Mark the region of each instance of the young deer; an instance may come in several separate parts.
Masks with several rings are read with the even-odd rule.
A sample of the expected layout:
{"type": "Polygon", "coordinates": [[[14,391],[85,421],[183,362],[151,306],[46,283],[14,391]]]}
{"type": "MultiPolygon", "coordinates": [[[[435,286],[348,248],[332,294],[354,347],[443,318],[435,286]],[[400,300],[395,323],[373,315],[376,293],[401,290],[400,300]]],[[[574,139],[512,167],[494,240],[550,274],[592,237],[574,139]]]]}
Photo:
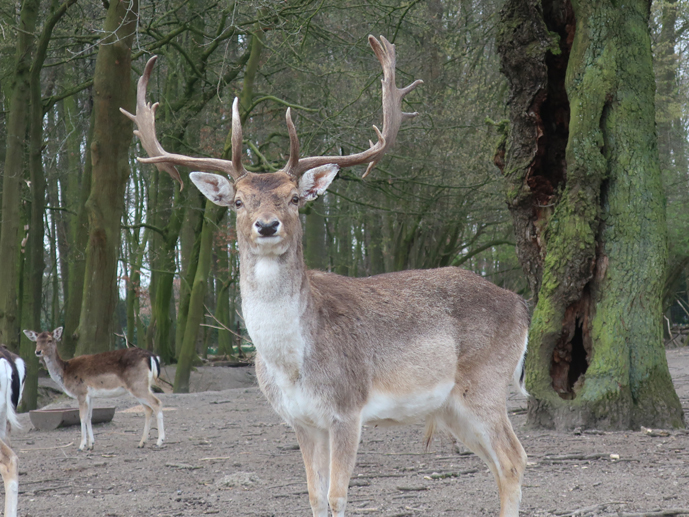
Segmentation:
{"type": "Polygon", "coordinates": [[[288,108],[286,117],[290,140],[290,157],[284,169],[269,175],[246,172],[241,161],[242,136],[236,99],[233,106],[232,160],[202,159],[166,153],[155,136],[155,106],[145,103],[146,89],[155,58],[150,60],[138,85],[136,117],[121,110],[138,125],[136,133],[151,158],[139,158],[179,178],[174,165],[227,173],[235,184],[219,175],[192,172],[191,179],[212,202],[235,209],[240,259],[240,284],[245,325],[257,350],[256,367],[260,387],[278,413],[295,429],[306,469],[309,497],[314,517],[327,517],[328,503],[334,516],[344,516],[348,483],[354,467],[362,424],[395,424],[426,420],[428,440],[436,428],[450,432],[486,461],[498,483],[502,517],[517,517],[526,455],[511,426],[506,409],[506,397],[511,376],[520,384],[530,315],[522,298],[471,273],[457,268],[401,272],[365,278],[350,278],[317,271],[307,271],[303,259],[299,208],[325,191],[341,167],[368,163],[367,174],[393,144],[401,123],[417,114],[401,112],[401,101],[420,81],[398,90],[395,85],[395,49],[387,40],[368,39],[383,68],[383,131],[374,128],[379,139],[368,150],[353,155],[299,158],[299,142],[288,108]]]}
{"type": "Polygon", "coordinates": [[[37,332],[30,330],[24,330],[25,335],[32,341],[36,342],[36,355],[43,360],[50,376],[67,395],[78,400],[81,425],[81,442],[78,450],[93,449],[94,439],[91,420],[94,398],[119,396],[128,392],[141,403],[145,411],[145,424],[142,438],[137,447],[143,447],[148,438],[152,414],[156,413],[158,433],[157,446],[161,446],[165,438],[163,420],[162,403],[151,391],[150,386],[160,373],[160,359],[150,352],[137,348],[128,348],[91,355],[83,355],[66,361],[61,359],[57,350],[57,344],[61,337],[63,328],[59,327],[52,332],[37,332]]]}
{"type": "Polygon", "coordinates": [[[20,427],[16,415],[16,409],[21,398],[24,386],[26,371],[25,363],[19,356],[11,352],[3,346],[0,346],[0,473],[4,482],[5,494],[4,517],[13,517],[17,516],[18,494],[18,458],[9,446],[9,433],[11,426],[20,427]]]}

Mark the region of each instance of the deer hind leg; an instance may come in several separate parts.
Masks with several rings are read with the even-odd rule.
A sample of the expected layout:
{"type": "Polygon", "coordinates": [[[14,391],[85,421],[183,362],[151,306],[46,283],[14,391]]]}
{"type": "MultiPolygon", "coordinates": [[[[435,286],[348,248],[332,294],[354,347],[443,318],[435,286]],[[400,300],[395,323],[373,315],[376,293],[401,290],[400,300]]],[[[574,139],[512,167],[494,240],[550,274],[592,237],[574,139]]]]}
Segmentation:
{"type": "Polygon", "coordinates": [[[140,442],[137,447],[139,448],[143,448],[148,437],[150,431],[151,423],[151,418],[153,411],[148,405],[142,404],[145,414],[145,423],[142,437],[140,442]]]}
{"type": "Polygon", "coordinates": [[[163,419],[162,403],[157,397],[147,390],[148,391],[140,396],[135,395],[135,397],[144,407],[146,419],[144,429],[144,433],[138,447],[143,447],[148,437],[151,424],[151,416],[154,412],[156,414],[158,433],[158,439],[156,443],[158,447],[162,446],[165,438],[163,419]]]}
{"type": "Polygon", "coordinates": [[[328,499],[333,517],[344,517],[349,481],[355,465],[357,452],[361,431],[361,423],[359,417],[336,422],[330,427],[330,485],[328,493],[328,499]]]}
{"type": "Polygon", "coordinates": [[[18,459],[15,453],[0,439],[0,473],[3,480],[5,491],[5,496],[4,517],[16,517],[17,513],[18,499],[18,459]]]}
{"type": "Polygon", "coordinates": [[[93,404],[93,397],[87,397],[88,412],[87,421],[86,419],[87,424],[88,440],[88,449],[91,450],[93,449],[95,440],[94,439],[93,431],[92,426],[93,404]]]}
{"type": "Polygon", "coordinates": [[[329,444],[329,437],[327,432],[319,429],[295,426],[295,431],[305,465],[310,504],[312,509],[313,517],[327,517],[328,507],[328,492],[330,475],[329,468],[330,455],[329,444]]]}
{"type": "Polygon", "coordinates": [[[521,483],[526,464],[526,454],[515,434],[508,418],[504,401],[486,405],[486,400],[482,398],[481,405],[474,404],[463,395],[454,397],[441,415],[441,422],[455,437],[462,442],[473,452],[483,459],[493,474],[497,482],[500,500],[500,517],[518,517],[521,497],[521,483]]]}

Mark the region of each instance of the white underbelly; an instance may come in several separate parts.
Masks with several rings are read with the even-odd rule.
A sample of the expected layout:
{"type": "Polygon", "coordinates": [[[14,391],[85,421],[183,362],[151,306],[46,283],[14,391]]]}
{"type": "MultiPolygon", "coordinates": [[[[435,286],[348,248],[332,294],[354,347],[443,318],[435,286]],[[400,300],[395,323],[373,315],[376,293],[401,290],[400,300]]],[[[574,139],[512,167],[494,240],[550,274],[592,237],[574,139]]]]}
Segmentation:
{"type": "Polygon", "coordinates": [[[111,389],[100,389],[89,387],[88,390],[88,396],[92,398],[105,398],[116,397],[121,396],[127,393],[126,389],[122,387],[111,389]]]}
{"type": "Polygon", "coordinates": [[[419,392],[404,394],[397,394],[388,392],[372,391],[362,411],[362,424],[404,424],[416,422],[423,419],[444,405],[455,383],[453,382],[444,382],[437,385],[432,389],[419,392]]]}

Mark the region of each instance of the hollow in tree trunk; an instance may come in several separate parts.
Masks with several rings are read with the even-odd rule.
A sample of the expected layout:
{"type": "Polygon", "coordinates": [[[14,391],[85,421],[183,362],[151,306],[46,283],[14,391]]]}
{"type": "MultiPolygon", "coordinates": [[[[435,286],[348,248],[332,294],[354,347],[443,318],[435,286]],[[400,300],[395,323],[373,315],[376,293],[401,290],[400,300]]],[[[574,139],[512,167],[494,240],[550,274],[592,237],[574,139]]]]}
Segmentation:
{"type": "Polygon", "coordinates": [[[508,204],[513,216],[518,255],[535,297],[535,306],[529,340],[526,383],[531,395],[527,416],[530,424],[564,429],[576,426],[616,429],[684,426],[683,412],[669,375],[662,342],[662,293],[667,255],[666,230],[654,114],[654,81],[648,22],[650,1],[633,0],[622,9],[611,1],[576,0],[509,0],[502,11],[499,50],[503,70],[510,84],[510,133],[496,155],[496,162],[506,179],[508,204]]]}

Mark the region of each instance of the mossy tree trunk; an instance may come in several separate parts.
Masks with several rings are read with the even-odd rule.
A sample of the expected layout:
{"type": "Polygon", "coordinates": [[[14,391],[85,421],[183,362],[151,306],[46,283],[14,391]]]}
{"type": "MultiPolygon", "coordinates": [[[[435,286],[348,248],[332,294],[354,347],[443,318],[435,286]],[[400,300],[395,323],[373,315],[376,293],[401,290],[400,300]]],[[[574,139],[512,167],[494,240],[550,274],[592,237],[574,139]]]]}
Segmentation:
{"type": "Polygon", "coordinates": [[[536,299],[527,358],[527,388],[531,394],[527,418],[532,425],[560,428],[579,426],[616,429],[684,426],[683,412],[669,375],[662,342],[662,293],[667,255],[666,230],[654,118],[654,81],[648,22],[650,2],[641,0],[629,2],[624,10],[610,1],[567,1],[509,0],[502,12],[499,48],[504,72],[510,83],[510,133],[495,158],[506,179],[508,204],[513,216],[518,254],[536,299]]]}
{"type": "Polygon", "coordinates": [[[132,136],[132,123],[118,111],[121,106],[132,112],[134,99],[131,78],[131,47],[134,37],[138,12],[138,0],[128,2],[110,2],[105,21],[105,31],[108,35],[100,45],[94,73],[94,119],[93,138],[90,148],[92,163],[92,183],[87,205],[89,224],[89,238],[86,256],[85,277],[76,351],[76,355],[108,351],[114,342],[114,315],[118,297],[116,285],[122,214],[124,206],[124,191],[129,174],[128,151],[132,136]]]}
{"type": "Polygon", "coordinates": [[[20,235],[21,218],[20,213],[20,204],[28,122],[30,107],[30,73],[35,41],[35,32],[40,3],[38,0],[23,0],[21,9],[12,81],[9,105],[9,112],[6,129],[7,134],[2,196],[2,224],[0,238],[0,313],[0,341],[16,353],[19,349],[20,311],[18,300],[19,246],[23,235],[20,235]]]}

